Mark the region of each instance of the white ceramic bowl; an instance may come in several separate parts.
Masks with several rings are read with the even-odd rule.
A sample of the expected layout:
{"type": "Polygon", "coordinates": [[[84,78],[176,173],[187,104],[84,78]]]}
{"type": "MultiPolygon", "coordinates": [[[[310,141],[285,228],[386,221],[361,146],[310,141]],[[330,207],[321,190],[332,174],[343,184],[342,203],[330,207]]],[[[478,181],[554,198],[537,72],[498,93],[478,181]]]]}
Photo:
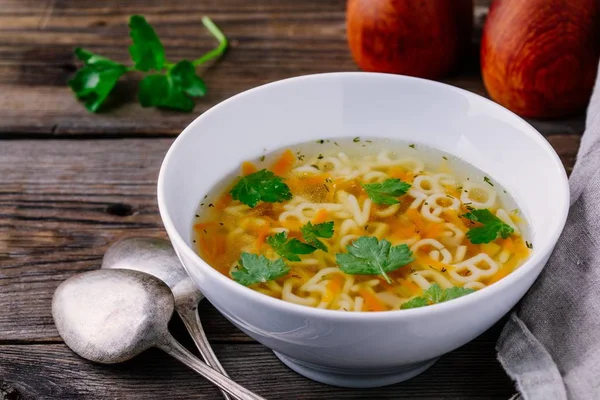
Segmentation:
{"type": "Polygon", "coordinates": [[[247,334],[271,349],[288,366],[304,376],[328,384],[351,387],[373,387],[395,383],[412,377],[428,368],[442,355],[468,342],[490,327],[512,308],[530,287],[544,266],[563,228],[568,211],[569,195],[566,173],[557,155],[545,139],[525,121],[502,107],[478,95],[437,82],[395,75],[367,73],[331,73],[293,78],[265,85],[234,96],[201,115],[182,132],[165,157],[158,181],[158,199],[161,217],[171,240],[187,271],[212,304],[230,321],[247,334]],[[398,138],[435,147],[459,157],[483,170],[505,187],[515,199],[531,226],[534,249],[531,258],[516,271],[500,281],[473,294],[445,303],[418,309],[369,313],[356,313],[310,308],[277,300],[249,289],[225,277],[209,266],[192,250],[191,225],[199,201],[217,183],[237,169],[242,161],[281,147],[318,139],[356,136],[398,138]]]}

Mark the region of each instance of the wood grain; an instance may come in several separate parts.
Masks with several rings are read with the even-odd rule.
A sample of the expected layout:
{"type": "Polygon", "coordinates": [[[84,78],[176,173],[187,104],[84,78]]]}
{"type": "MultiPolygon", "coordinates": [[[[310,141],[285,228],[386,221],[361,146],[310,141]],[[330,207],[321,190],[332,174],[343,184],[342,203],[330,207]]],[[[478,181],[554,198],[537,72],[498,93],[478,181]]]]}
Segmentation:
{"type": "MultiPolygon", "coordinates": [[[[157,350],[149,350],[133,360],[122,364],[109,366],[94,364],[81,359],[62,344],[0,346],[0,381],[13,388],[24,398],[47,399],[141,399],[218,399],[220,395],[214,387],[186,367],[157,350]]],[[[383,388],[365,390],[336,388],[317,383],[304,378],[288,369],[266,348],[258,344],[237,345],[219,344],[214,346],[215,352],[228,372],[236,381],[270,400],[308,399],[410,399],[414,400],[453,399],[507,399],[515,392],[509,379],[504,373],[494,357],[493,342],[475,341],[442,358],[430,369],[418,377],[403,383],[383,388]]]]}
{"type": "MultiPolygon", "coordinates": [[[[197,116],[215,104],[235,94],[262,84],[294,76],[316,73],[357,70],[350,56],[345,37],[345,0],[221,0],[183,1],[172,4],[158,0],[136,1],[55,0],[39,1],[0,0],[0,132],[3,136],[126,135],[176,135],[197,116]],[[118,85],[112,106],[99,115],[90,114],[75,100],[66,83],[77,68],[72,50],[77,45],[122,62],[127,62],[129,42],[127,20],[134,12],[146,15],[164,42],[168,57],[173,60],[196,58],[216,44],[199,22],[203,14],[211,16],[230,38],[231,48],[224,58],[203,72],[209,91],[208,95],[197,102],[196,109],[191,114],[141,108],[134,97],[139,76],[133,74],[118,85]]],[[[488,1],[479,1],[473,49],[457,71],[444,81],[485,96],[479,73],[478,53],[478,37],[488,1]]],[[[542,133],[582,133],[583,117],[579,116],[571,119],[551,122],[531,121],[542,133]]]]}

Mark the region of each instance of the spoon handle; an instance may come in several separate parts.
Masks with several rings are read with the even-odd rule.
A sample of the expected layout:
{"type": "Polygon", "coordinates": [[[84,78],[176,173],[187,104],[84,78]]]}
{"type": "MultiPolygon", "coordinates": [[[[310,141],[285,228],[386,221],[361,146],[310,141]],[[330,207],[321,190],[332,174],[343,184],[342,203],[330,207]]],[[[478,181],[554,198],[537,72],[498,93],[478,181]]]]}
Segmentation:
{"type": "MultiPolygon", "coordinates": [[[[199,317],[197,309],[192,309],[178,310],[179,314],[197,347],[202,357],[207,364],[219,372],[223,375],[228,376],[226,372],[214,353],[206,336],[199,317]]],[[[231,397],[226,392],[222,390],[222,393],[225,400],[231,400],[231,397]]]]}
{"type": "Polygon", "coordinates": [[[202,362],[186,349],[169,334],[167,332],[156,346],[183,363],[219,387],[240,400],[267,400],[262,397],[254,393],[233,381],[228,377],[223,375],[202,362]]]}

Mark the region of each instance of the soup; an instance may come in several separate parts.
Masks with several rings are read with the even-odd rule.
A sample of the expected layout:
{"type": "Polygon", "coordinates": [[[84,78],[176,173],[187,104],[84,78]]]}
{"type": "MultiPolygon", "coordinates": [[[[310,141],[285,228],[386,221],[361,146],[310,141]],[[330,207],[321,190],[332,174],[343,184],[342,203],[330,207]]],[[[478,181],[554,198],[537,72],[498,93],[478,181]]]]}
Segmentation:
{"type": "Polygon", "coordinates": [[[254,160],[242,163],[239,173],[226,179],[225,185],[216,188],[201,201],[193,227],[193,241],[199,255],[211,266],[228,277],[261,293],[300,305],[346,311],[379,311],[415,308],[452,300],[493,284],[518,268],[529,255],[532,244],[526,241],[527,227],[514,202],[500,185],[481,171],[451,155],[420,145],[395,141],[354,139],[341,140],[320,140],[271,153],[254,160]]]}

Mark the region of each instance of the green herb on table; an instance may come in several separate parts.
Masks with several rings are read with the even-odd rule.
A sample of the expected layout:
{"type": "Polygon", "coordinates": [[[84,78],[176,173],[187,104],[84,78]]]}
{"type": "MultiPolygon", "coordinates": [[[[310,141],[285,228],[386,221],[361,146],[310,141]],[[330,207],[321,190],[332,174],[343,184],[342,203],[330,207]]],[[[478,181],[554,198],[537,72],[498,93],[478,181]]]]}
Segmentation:
{"type": "Polygon", "coordinates": [[[190,112],[194,107],[194,97],[204,96],[207,90],[204,82],[196,73],[196,67],[221,56],[227,48],[228,40],[209,17],[202,17],[202,23],[219,42],[219,46],[193,61],[183,60],[173,64],[166,60],[165,49],[155,31],[143,16],[132,15],[129,22],[130,34],[133,43],[128,50],[135,65],[129,67],[81,48],[75,48],[75,55],[84,64],[69,82],[69,86],[90,112],[97,112],[105,102],[121,76],[127,72],[134,71],[146,72],[155,71],[155,73],[145,76],[139,84],[138,99],[143,107],[161,107],[190,112]]]}
{"type": "Polygon", "coordinates": [[[282,259],[270,260],[263,256],[245,252],[242,253],[239,261],[238,270],[232,272],[232,276],[235,281],[243,285],[248,286],[259,283],[262,283],[280,278],[288,274],[289,272],[289,268],[282,259]]]}
{"type": "Polygon", "coordinates": [[[395,178],[390,178],[380,183],[376,183],[362,184],[362,185],[370,199],[375,203],[380,204],[391,205],[399,203],[398,197],[406,194],[411,187],[411,184],[407,183],[395,178]]]}
{"type": "Polygon", "coordinates": [[[301,261],[299,255],[308,254],[314,252],[317,248],[309,244],[302,242],[295,238],[288,239],[286,232],[281,232],[267,238],[266,241],[273,249],[277,254],[291,261],[301,261]]]}
{"type": "Polygon", "coordinates": [[[433,283],[428,289],[423,292],[422,296],[416,297],[402,304],[400,309],[406,309],[422,307],[433,304],[437,304],[461,297],[474,292],[474,290],[472,289],[458,287],[454,287],[443,289],[436,283],[433,283]]]}
{"type": "Polygon", "coordinates": [[[111,60],[97,55],[89,51],[79,48],[75,48],[75,54],[78,59],[84,62],[84,67],[77,72],[73,79],[69,81],[69,85],[79,99],[83,101],[86,108],[92,112],[96,112],[104,102],[121,76],[129,70],[126,66],[115,62],[111,60]]]}
{"type": "Polygon", "coordinates": [[[388,283],[392,282],[387,273],[406,265],[413,261],[412,253],[406,244],[396,246],[392,246],[390,242],[384,239],[380,241],[376,237],[362,236],[354,241],[352,244],[347,246],[348,253],[336,253],[336,262],[342,271],[349,274],[382,275],[388,283]]]}
{"type": "Polygon", "coordinates": [[[238,200],[251,207],[255,207],[260,201],[273,203],[288,200],[292,198],[292,194],[289,188],[280,177],[276,176],[273,172],[263,169],[261,170],[240,178],[230,192],[234,200],[238,200]]]}
{"type": "Polygon", "coordinates": [[[326,252],[327,252],[327,248],[325,244],[317,238],[331,238],[334,233],[334,221],[330,221],[314,225],[310,222],[309,222],[301,227],[301,232],[305,241],[311,245],[326,252]]]}
{"type": "Polygon", "coordinates": [[[514,229],[492,213],[487,209],[473,209],[462,216],[474,222],[482,223],[482,226],[469,229],[466,235],[473,244],[489,243],[500,237],[506,239],[514,232],[514,229]]]}

